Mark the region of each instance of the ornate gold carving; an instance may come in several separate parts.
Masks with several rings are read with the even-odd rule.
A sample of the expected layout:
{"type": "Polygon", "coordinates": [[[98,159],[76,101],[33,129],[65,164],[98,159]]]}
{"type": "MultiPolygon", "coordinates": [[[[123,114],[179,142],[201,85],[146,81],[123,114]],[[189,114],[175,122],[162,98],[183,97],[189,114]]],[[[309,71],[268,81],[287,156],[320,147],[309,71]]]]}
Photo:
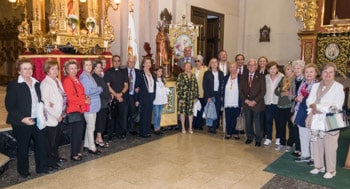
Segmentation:
{"type": "Polygon", "coordinates": [[[319,34],[318,39],[317,45],[318,47],[317,52],[318,56],[317,59],[316,64],[321,67],[324,63],[331,62],[335,63],[337,65],[338,73],[344,77],[346,77],[347,71],[348,57],[350,45],[350,33],[340,33],[338,34],[319,34]],[[329,49],[326,47],[330,45],[328,44],[336,44],[339,49],[339,55],[335,57],[336,56],[326,56],[326,53],[330,53],[329,49]],[[333,59],[331,60],[326,57],[330,57],[333,59]]]}
{"type": "Polygon", "coordinates": [[[296,19],[300,19],[303,23],[303,29],[309,31],[315,30],[316,21],[318,16],[318,0],[295,0],[295,6],[296,10],[295,13],[295,17],[296,19]]]}
{"type": "Polygon", "coordinates": [[[104,23],[103,30],[99,31],[98,19],[102,19],[98,13],[102,11],[101,1],[93,0],[87,0],[87,9],[89,12],[89,16],[86,23],[79,17],[79,1],[75,0],[68,1],[66,0],[50,0],[49,21],[49,31],[46,33],[44,29],[46,24],[41,20],[35,17],[39,18],[41,14],[38,10],[38,7],[45,7],[44,5],[45,1],[35,2],[32,12],[35,12],[34,20],[31,21],[32,31],[31,33],[29,27],[30,26],[27,20],[27,11],[25,5],[25,17],[23,22],[18,27],[19,32],[18,39],[24,43],[24,46],[27,52],[31,48],[35,49],[36,53],[45,53],[54,46],[56,50],[58,46],[64,46],[68,44],[72,45],[75,51],[83,54],[90,53],[97,47],[107,50],[110,48],[110,44],[114,39],[114,35],[113,28],[109,22],[107,16],[109,6],[114,10],[118,9],[111,0],[105,0],[105,8],[104,23]],[[79,20],[85,24],[86,29],[80,27],[79,20]],[[75,16],[75,21],[71,18],[75,16]]]}
{"type": "Polygon", "coordinates": [[[305,42],[304,55],[304,61],[307,63],[311,63],[312,61],[312,52],[313,46],[312,42],[307,42],[306,44],[305,42]]]}

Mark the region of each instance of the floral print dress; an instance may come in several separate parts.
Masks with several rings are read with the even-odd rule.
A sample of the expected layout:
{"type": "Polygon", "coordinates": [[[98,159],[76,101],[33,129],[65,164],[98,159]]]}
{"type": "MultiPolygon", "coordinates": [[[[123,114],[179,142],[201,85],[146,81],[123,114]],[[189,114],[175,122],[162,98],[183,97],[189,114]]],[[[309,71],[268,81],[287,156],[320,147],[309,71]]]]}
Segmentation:
{"type": "Polygon", "coordinates": [[[194,100],[199,97],[198,96],[198,86],[195,74],[191,74],[189,78],[187,73],[180,73],[177,79],[176,85],[177,89],[177,95],[178,100],[177,113],[180,114],[192,115],[193,114],[193,110],[194,100]]]}

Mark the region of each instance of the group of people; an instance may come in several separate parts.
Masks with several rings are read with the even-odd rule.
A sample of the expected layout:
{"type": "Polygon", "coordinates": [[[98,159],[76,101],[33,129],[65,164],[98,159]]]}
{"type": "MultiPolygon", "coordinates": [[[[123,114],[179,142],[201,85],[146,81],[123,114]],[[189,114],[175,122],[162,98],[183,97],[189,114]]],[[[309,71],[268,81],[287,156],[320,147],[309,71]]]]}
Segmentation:
{"type": "Polygon", "coordinates": [[[177,78],[178,112],[180,116],[182,133],[186,133],[185,116],[188,116],[188,133],[193,133],[193,128],[201,130],[205,124],[208,128],[208,132],[215,134],[221,119],[225,132],[225,139],[240,139],[240,132],[236,130],[237,118],[243,113],[245,119],[246,145],[255,141],[256,148],[262,145],[268,146],[272,144],[273,125],[275,125],[275,151],[283,150],[289,153],[294,145],[295,162],[306,162],[315,168],[309,172],[315,174],[326,172],[323,177],[329,179],[336,175],[336,154],[338,143],[339,131],[327,132],[326,114],[335,110],[341,112],[345,97],[343,87],[339,82],[335,81],[335,77],[337,69],[335,63],[325,63],[323,67],[319,69],[316,65],[311,63],[306,65],[303,60],[296,60],[283,66],[283,74],[279,69],[280,65],[274,61],[270,61],[264,56],[257,59],[249,59],[246,66],[244,63],[244,55],[238,54],[233,62],[227,62],[227,52],[223,50],[218,53],[218,58],[211,58],[207,68],[203,62],[203,57],[199,55],[191,59],[187,58],[182,65],[184,72],[177,78]],[[212,113],[216,114],[212,120],[211,118],[212,113]],[[192,59],[195,64],[192,69],[192,59]],[[287,139],[287,127],[289,135],[287,139]]]}
{"type": "Polygon", "coordinates": [[[154,134],[159,135],[163,134],[160,129],[161,114],[164,106],[168,101],[168,95],[170,91],[165,85],[165,81],[163,77],[163,71],[161,67],[155,69],[155,73],[151,73],[151,59],[145,58],[142,63],[142,70],[135,69],[135,57],[131,56],[127,58],[127,68],[122,68],[119,55],[113,55],[112,60],[112,67],[106,70],[106,59],[102,56],[95,60],[83,59],[80,63],[73,59],[66,61],[63,68],[65,77],[61,81],[58,77],[60,71],[58,61],[54,59],[48,59],[43,66],[46,76],[41,83],[32,76],[34,67],[32,61],[26,58],[17,59],[16,66],[19,75],[17,80],[13,81],[8,84],[5,100],[5,105],[8,112],[7,123],[12,125],[13,133],[17,143],[17,172],[24,178],[30,177],[28,154],[31,141],[33,141],[36,170],[38,174],[47,174],[57,170],[66,159],[59,156],[58,149],[61,141],[63,125],[67,125],[70,130],[70,160],[75,161],[81,161],[84,156],[82,151],[95,155],[102,154],[100,148],[109,148],[109,143],[102,136],[106,132],[110,139],[115,136],[124,140],[128,130],[130,134],[137,135],[136,122],[140,123],[139,136],[146,138],[151,136],[152,111],[154,114],[154,134]],[[44,103],[44,108],[45,128],[38,127],[40,111],[38,103],[44,103]],[[140,119],[136,120],[134,116],[138,114],[140,119]],[[79,67],[82,67],[82,71],[79,75],[79,67]]]}
{"type": "MultiPolygon", "coordinates": [[[[263,56],[258,59],[249,59],[246,66],[244,54],[238,54],[233,62],[227,62],[227,51],[221,50],[218,54],[218,58],[211,58],[206,66],[201,55],[192,58],[190,47],[185,47],[185,57],[179,61],[183,71],[176,80],[177,102],[177,111],[181,124],[181,132],[193,134],[194,129],[203,130],[204,126],[208,126],[208,132],[214,134],[220,126],[220,120],[225,128],[225,139],[240,140],[240,132],[236,129],[237,117],[243,114],[245,119],[246,145],[255,141],[255,147],[263,145],[271,145],[274,124],[276,132],[276,150],[290,151],[294,145],[294,155],[298,156],[295,162],[307,162],[314,167],[310,174],[325,172],[324,178],[329,179],[336,175],[336,154],[339,131],[326,132],[326,114],[335,109],[341,110],[344,100],[343,86],[335,81],[336,65],[327,62],[321,70],[321,81],[316,80],[319,70],[315,64],[306,64],[301,60],[296,60],[283,66],[284,74],[279,71],[279,64],[263,56]],[[290,132],[287,140],[286,134],[286,126],[290,132]],[[188,131],[185,127],[188,122],[188,131]]],[[[56,60],[49,59],[44,64],[45,78],[40,84],[33,76],[33,65],[30,59],[20,58],[16,64],[19,75],[18,79],[8,84],[5,103],[8,114],[7,123],[12,124],[13,132],[18,144],[17,160],[17,171],[24,178],[30,177],[28,155],[28,148],[31,138],[34,142],[36,173],[49,173],[58,168],[65,159],[60,157],[58,151],[63,124],[67,124],[70,129],[71,161],[81,161],[83,157],[82,149],[95,156],[103,153],[97,148],[108,148],[109,144],[101,137],[106,130],[110,140],[114,136],[123,140],[128,133],[145,138],[150,137],[152,132],[152,112],[153,114],[153,133],[157,135],[163,134],[160,129],[161,117],[164,105],[168,103],[169,88],[166,87],[162,67],[152,68],[152,60],[146,57],[142,61],[142,69],[135,69],[135,56],[128,56],[125,68],[121,68],[121,58],[117,55],[113,55],[111,68],[105,70],[106,62],[104,56],[95,60],[83,59],[80,64],[74,59],[66,61],[63,68],[65,75],[62,81],[58,78],[59,66],[56,60]],[[39,101],[45,104],[46,127],[42,130],[36,127],[39,101]],[[83,71],[78,75],[80,65],[83,71]],[[135,125],[139,121],[139,130],[135,125]]]]}

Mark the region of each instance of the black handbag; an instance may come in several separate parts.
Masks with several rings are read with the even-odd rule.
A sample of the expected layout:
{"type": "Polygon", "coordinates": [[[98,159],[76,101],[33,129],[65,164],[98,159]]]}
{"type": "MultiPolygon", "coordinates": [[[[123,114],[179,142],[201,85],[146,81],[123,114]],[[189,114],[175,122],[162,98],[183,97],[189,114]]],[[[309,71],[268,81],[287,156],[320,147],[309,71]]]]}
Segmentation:
{"type": "Polygon", "coordinates": [[[118,101],[115,99],[113,99],[111,103],[109,104],[108,111],[109,109],[108,113],[108,117],[109,119],[116,118],[118,115],[118,101]]]}
{"type": "Polygon", "coordinates": [[[72,113],[68,113],[65,118],[64,121],[64,123],[69,124],[77,122],[83,121],[83,116],[81,112],[70,112],[72,113]]]}

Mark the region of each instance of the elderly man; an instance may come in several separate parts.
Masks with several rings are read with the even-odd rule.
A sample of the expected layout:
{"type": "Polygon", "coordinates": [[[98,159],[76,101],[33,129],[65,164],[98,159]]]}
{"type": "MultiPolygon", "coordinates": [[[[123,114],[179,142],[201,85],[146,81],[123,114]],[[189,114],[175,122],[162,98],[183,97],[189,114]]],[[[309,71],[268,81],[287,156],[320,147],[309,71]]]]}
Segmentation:
{"type": "Polygon", "coordinates": [[[245,127],[246,131],[247,139],[245,143],[250,144],[253,140],[255,136],[255,146],[260,147],[263,133],[263,125],[261,124],[261,120],[263,116],[263,112],[265,108],[264,97],[266,90],[265,77],[257,71],[257,61],[254,59],[250,59],[248,62],[248,74],[244,74],[241,78],[239,86],[240,93],[240,97],[243,103],[243,109],[246,121],[245,127]],[[255,128],[252,127],[255,126],[255,128]]]}
{"type": "Polygon", "coordinates": [[[188,46],[184,48],[184,57],[180,59],[179,60],[177,64],[177,65],[183,69],[183,67],[184,63],[189,62],[190,62],[193,68],[195,65],[195,60],[194,62],[195,58],[193,57],[192,56],[192,47],[188,46]]]}

